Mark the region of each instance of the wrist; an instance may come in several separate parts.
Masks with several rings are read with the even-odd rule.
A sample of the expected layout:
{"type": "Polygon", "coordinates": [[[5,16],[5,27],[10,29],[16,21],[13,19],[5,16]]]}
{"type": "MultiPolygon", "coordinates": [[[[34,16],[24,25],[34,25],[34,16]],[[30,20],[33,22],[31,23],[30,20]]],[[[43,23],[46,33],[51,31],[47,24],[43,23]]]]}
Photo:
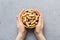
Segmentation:
{"type": "Polygon", "coordinates": [[[36,35],[37,39],[40,40],[46,40],[43,34],[44,33],[39,33],[37,34],[36,35]]]}
{"type": "Polygon", "coordinates": [[[26,33],[18,32],[18,34],[16,40],[24,40],[26,33]]]}
{"type": "Polygon", "coordinates": [[[16,40],[23,40],[24,38],[23,39],[23,34],[22,33],[18,33],[16,40]]]}
{"type": "Polygon", "coordinates": [[[35,35],[43,34],[42,33],[42,31],[34,31],[35,35]]]}
{"type": "Polygon", "coordinates": [[[40,33],[38,37],[39,37],[38,40],[46,40],[43,34],[44,33],[40,33]]]}

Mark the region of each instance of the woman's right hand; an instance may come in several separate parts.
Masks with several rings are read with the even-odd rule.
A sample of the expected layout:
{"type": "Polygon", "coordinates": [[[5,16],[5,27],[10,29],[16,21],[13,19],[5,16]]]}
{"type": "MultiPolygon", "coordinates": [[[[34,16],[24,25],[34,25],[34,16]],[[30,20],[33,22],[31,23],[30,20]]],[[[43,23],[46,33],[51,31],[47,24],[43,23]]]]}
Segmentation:
{"type": "Polygon", "coordinates": [[[40,14],[39,15],[39,19],[38,24],[37,24],[35,29],[34,32],[38,40],[46,40],[43,34],[43,18],[41,12],[37,9],[35,9],[36,13],[40,14]]]}

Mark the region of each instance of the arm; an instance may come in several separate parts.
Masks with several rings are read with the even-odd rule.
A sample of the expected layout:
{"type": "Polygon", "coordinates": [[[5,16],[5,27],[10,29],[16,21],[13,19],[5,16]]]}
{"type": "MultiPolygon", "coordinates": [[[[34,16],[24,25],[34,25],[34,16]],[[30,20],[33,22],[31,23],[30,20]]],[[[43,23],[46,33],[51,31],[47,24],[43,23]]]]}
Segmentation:
{"type": "Polygon", "coordinates": [[[26,30],[22,22],[21,23],[21,19],[20,16],[23,11],[24,11],[26,10],[22,10],[17,17],[17,22],[18,34],[16,38],[16,40],[24,40],[26,34],[26,30]]]}
{"type": "Polygon", "coordinates": [[[19,32],[16,38],[16,40],[24,40],[26,32],[25,34],[23,33],[21,33],[19,32]]]}
{"type": "Polygon", "coordinates": [[[43,34],[43,18],[41,12],[37,9],[34,10],[41,16],[39,16],[39,20],[38,24],[37,24],[34,32],[38,40],[46,40],[43,34]]]}
{"type": "Polygon", "coordinates": [[[24,39],[22,34],[20,33],[18,33],[16,40],[23,40],[24,39]]]}
{"type": "Polygon", "coordinates": [[[43,34],[44,33],[40,33],[36,35],[37,39],[40,40],[46,40],[43,34]]]}

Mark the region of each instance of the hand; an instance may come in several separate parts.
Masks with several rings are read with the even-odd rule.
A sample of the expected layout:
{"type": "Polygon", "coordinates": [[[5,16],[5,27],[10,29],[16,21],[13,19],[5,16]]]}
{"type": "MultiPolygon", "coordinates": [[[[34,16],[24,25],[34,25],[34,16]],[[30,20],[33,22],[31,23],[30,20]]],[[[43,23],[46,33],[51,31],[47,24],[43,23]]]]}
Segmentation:
{"type": "Polygon", "coordinates": [[[24,40],[26,34],[26,30],[21,20],[21,15],[25,10],[24,9],[18,14],[17,19],[17,25],[18,31],[18,35],[16,39],[17,40],[24,40]]]}
{"type": "Polygon", "coordinates": [[[38,40],[46,40],[44,36],[43,35],[43,18],[41,12],[37,11],[39,10],[37,9],[34,10],[39,14],[39,20],[38,24],[37,24],[34,32],[38,40]]]}

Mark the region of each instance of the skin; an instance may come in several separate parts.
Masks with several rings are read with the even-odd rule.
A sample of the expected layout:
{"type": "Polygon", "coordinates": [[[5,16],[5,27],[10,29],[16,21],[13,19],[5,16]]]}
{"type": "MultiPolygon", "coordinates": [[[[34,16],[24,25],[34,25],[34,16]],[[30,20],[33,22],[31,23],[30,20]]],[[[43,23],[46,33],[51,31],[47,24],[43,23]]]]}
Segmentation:
{"type": "MultiPolygon", "coordinates": [[[[19,13],[17,17],[17,22],[18,34],[16,38],[16,40],[24,40],[27,33],[27,31],[24,26],[22,22],[21,21],[21,17],[20,19],[21,14],[26,10],[24,9],[20,12],[19,13]]],[[[39,17],[39,21],[35,28],[34,32],[37,38],[37,40],[46,40],[43,34],[43,19],[42,15],[40,11],[37,10],[39,9],[34,9],[34,11],[36,11],[40,16],[39,17]]]]}
{"type": "Polygon", "coordinates": [[[21,17],[20,19],[21,12],[22,14],[24,10],[25,11],[24,9],[18,14],[17,18],[17,22],[18,34],[16,38],[16,40],[24,40],[25,37],[27,32],[22,22],[21,21],[21,17]]]}
{"type": "Polygon", "coordinates": [[[39,20],[38,24],[37,24],[35,29],[34,32],[37,38],[37,40],[46,40],[43,34],[43,17],[41,13],[38,9],[35,9],[36,13],[40,14],[39,15],[39,20]]]}

